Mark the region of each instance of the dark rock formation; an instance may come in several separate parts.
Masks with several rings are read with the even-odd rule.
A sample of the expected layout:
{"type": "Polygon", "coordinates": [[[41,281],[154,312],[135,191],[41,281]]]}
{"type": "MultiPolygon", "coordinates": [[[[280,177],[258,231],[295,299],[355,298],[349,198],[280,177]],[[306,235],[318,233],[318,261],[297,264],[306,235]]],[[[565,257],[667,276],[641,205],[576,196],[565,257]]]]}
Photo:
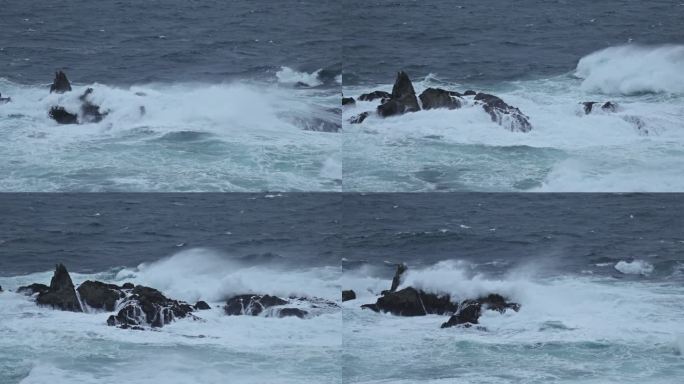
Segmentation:
{"type": "Polygon", "coordinates": [[[51,108],[49,112],[49,116],[59,124],[78,124],[78,115],[66,111],[63,106],[56,106],[51,108]]]}
{"type": "Polygon", "coordinates": [[[359,124],[363,122],[370,114],[370,112],[363,112],[358,115],[351,117],[349,121],[352,124],[359,124]]]}
{"type": "Polygon", "coordinates": [[[457,92],[449,91],[437,88],[428,88],[421,93],[419,97],[421,101],[422,107],[425,110],[441,108],[452,109],[457,109],[461,107],[462,103],[460,99],[460,94],[457,92]]]}
{"type": "Polygon", "coordinates": [[[107,320],[107,324],[111,326],[118,326],[122,328],[132,328],[137,329],[145,327],[143,326],[161,327],[177,319],[184,318],[190,315],[194,310],[192,306],[184,302],[166,298],[162,293],[155,289],[143,286],[137,286],[131,290],[130,294],[120,306],[119,312],[115,315],[111,315],[107,320]]]}
{"type": "Polygon", "coordinates": [[[104,310],[110,312],[115,310],[117,302],[121,299],[126,298],[125,294],[119,286],[112,284],[108,284],[97,281],[91,281],[89,280],[80,285],[77,290],[83,303],[91,308],[104,310]]]}
{"type": "Polygon", "coordinates": [[[463,96],[475,96],[477,93],[475,91],[471,90],[466,90],[463,94],[463,96]]]}
{"type": "Polygon", "coordinates": [[[121,288],[124,289],[131,289],[135,288],[135,285],[133,283],[127,282],[129,283],[124,283],[121,288]]]}
{"type": "Polygon", "coordinates": [[[52,84],[50,88],[50,93],[64,93],[72,90],[70,83],[66,76],[66,75],[63,71],[59,71],[55,73],[55,77],[52,84]]]}
{"type": "MultiPolygon", "coordinates": [[[[601,110],[605,112],[617,112],[618,108],[617,104],[610,101],[602,103],[601,110]]],[[[601,104],[600,102],[582,102],[583,108],[585,115],[589,114],[593,111],[596,104],[601,104]]]]}
{"type": "Polygon", "coordinates": [[[455,312],[457,308],[456,304],[452,303],[448,295],[440,296],[418,290],[412,287],[408,287],[396,292],[388,292],[377,300],[374,307],[366,306],[365,308],[391,313],[400,316],[421,316],[429,314],[445,314],[455,312]]]}
{"type": "Polygon", "coordinates": [[[224,307],[226,315],[247,315],[256,316],[262,313],[266,309],[275,306],[288,304],[288,301],[282,299],[274,296],[266,295],[243,294],[243,295],[234,296],[227,301],[224,307]]]}
{"type": "Polygon", "coordinates": [[[199,301],[195,304],[194,308],[197,310],[207,310],[211,309],[211,308],[208,303],[207,303],[204,301],[199,301]]]}
{"type": "Polygon", "coordinates": [[[469,327],[473,324],[478,324],[478,320],[481,314],[481,305],[478,303],[467,303],[460,307],[458,312],[450,317],[449,320],[441,325],[441,328],[445,328],[452,327],[458,325],[464,325],[465,327],[469,327]]]}
{"type": "Polygon", "coordinates": [[[39,305],[48,306],[60,310],[76,312],[83,312],[80,304],[72,281],[68,272],[63,264],[58,264],[50,284],[49,289],[38,294],[36,301],[39,305]]]}
{"type": "Polygon", "coordinates": [[[445,328],[460,325],[468,327],[473,324],[478,324],[479,318],[481,315],[483,309],[494,310],[503,313],[508,309],[511,309],[517,312],[520,308],[520,304],[509,302],[502,296],[497,294],[489,294],[488,296],[482,297],[475,300],[465,300],[459,305],[458,312],[450,317],[448,321],[442,324],[441,328],[445,328]]]}
{"type": "Polygon", "coordinates": [[[356,299],[356,295],[354,291],[352,290],[343,290],[342,293],[342,300],[343,302],[347,301],[354,300],[356,299]]]}
{"type": "Polygon", "coordinates": [[[378,99],[380,99],[383,103],[391,98],[391,94],[387,92],[383,91],[374,91],[374,92],[363,94],[358,97],[358,100],[363,101],[372,101],[378,99]]]}
{"type": "Polygon", "coordinates": [[[378,114],[383,117],[398,115],[406,113],[419,111],[420,109],[413,86],[406,72],[400,71],[397,75],[393,88],[390,99],[377,107],[378,114]]]}
{"type": "Polygon", "coordinates": [[[38,294],[46,292],[50,289],[47,285],[38,283],[34,283],[27,286],[22,286],[17,289],[17,293],[25,294],[26,295],[31,296],[35,294],[38,294]]]}
{"type": "Polygon", "coordinates": [[[308,312],[304,310],[297,308],[282,308],[277,311],[277,317],[281,318],[286,317],[292,317],[305,318],[308,314],[308,312]]]}
{"type": "Polygon", "coordinates": [[[355,101],[354,98],[350,97],[343,97],[342,100],[342,104],[343,106],[348,105],[355,105],[355,101]]]}
{"type": "Polygon", "coordinates": [[[82,122],[89,123],[97,123],[101,121],[109,113],[100,111],[100,107],[96,105],[89,100],[89,96],[93,93],[93,88],[89,88],[78,98],[82,101],[81,110],[82,122]]]}
{"type": "Polygon", "coordinates": [[[513,131],[528,132],[532,129],[529,118],[518,109],[507,104],[501,99],[491,94],[479,93],[474,98],[490,116],[492,121],[504,126],[513,131]]]}
{"type": "Polygon", "coordinates": [[[404,273],[407,269],[407,265],[403,263],[397,264],[397,268],[394,275],[391,286],[389,291],[394,293],[399,286],[401,282],[401,278],[404,273]]]}
{"type": "Polygon", "coordinates": [[[3,292],[2,286],[0,286],[0,293],[3,292]]]}

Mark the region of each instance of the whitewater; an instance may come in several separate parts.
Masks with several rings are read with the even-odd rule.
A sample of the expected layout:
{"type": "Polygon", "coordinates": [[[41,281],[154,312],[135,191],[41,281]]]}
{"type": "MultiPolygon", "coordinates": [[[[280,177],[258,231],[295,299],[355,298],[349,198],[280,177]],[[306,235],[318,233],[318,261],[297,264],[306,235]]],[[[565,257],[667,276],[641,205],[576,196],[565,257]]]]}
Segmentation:
{"type": "Polygon", "coordinates": [[[118,284],[126,282],[154,286],[167,295],[190,302],[201,299],[208,302],[212,309],[198,312],[199,320],[181,319],[159,329],[142,331],[125,330],[107,326],[106,319],[109,314],[90,310],[86,313],[73,313],[37,307],[31,298],[9,291],[34,282],[49,283],[52,271],[15,276],[1,276],[0,312],[0,383],[110,383],[123,381],[133,383],[186,383],[190,382],[225,383],[226,377],[241,383],[318,383],[322,382],[340,383],[339,362],[341,350],[341,312],[325,313],[308,319],[255,316],[228,316],[224,314],[225,297],[236,294],[266,292],[285,296],[294,295],[315,296],[339,302],[340,267],[286,268],[258,266],[226,260],[218,253],[207,249],[195,248],[134,267],[119,267],[96,273],[71,273],[75,286],[89,279],[118,284]]]}
{"type": "Polygon", "coordinates": [[[472,263],[456,260],[445,260],[432,265],[409,269],[399,289],[411,286],[436,294],[449,294],[459,299],[497,292],[521,304],[520,312],[508,311],[504,314],[485,310],[477,327],[440,329],[440,324],[449,317],[435,315],[403,317],[377,313],[359,307],[361,303],[374,303],[381,291],[389,288],[389,279],[380,277],[379,266],[365,265],[345,270],[341,285],[346,289],[354,289],[360,299],[343,303],[344,340],[343,371],[345,382],[362,383],[623,383],[675,383],[684,371],[683,346],[684,329],[680,320],[683,315],[681,276],[658,281],[619,279],[612,277],[567,274],[545,275],[532,264],[508,269],[503,275],[495,276],[474,271],[472,263]],[[416,364],[397,364],[410,361],[416,364]]]}
{"type": "Polygon", "coordinates": [[[287,190],[335,191],[340,189],[341,179],[340,138],[328,128],[340,125],[337,89],[339,84],[320,70],[312,73],[300,72],[283,65],[269,80],[240,80],[211,83],[155,83],[124,86],[95,83],[79,83],[77,73],[73,73],[74,90],[64,95],[49,94],[47,84],[25,85],[0,78],[0,90],[13,101],[0,106],[0,191],[242,191],[287,190]],[[50,119],[48,113],[51,106],[62,105],[75,111],[79,109],[78,98],[87,88],[94,88],[93,101],[109,113],[102,122],[77,125],[60,125],[50,119]]]}
{"type": "MultiPolygon", "coordinates": [[[[350,124],[348,120],[358,113],[373,109],[377,103],[361,101],[343,110],[343,189],[351,191],[427,191],[444,190],[467,191],[525,191],[542,192],[565,191],[642,191],[681,191],[684,187],[681,171],[684,162],[684,45],[645,46],[633,44],[605,48],[582,57],[572,72],[556,76],[503,81],[493,84],[457,82],[440,79],[440,75],[452,78],[450,73],[433,73],[421,79],[412,79],[417,94],[430,86],[463,92],[469,89],[491,93],[528,115],[533,128],[529,133],[511,132],[491,121],[480,108],[423,111],[385,119],[370,117],[361,124],[350,124]],[[586,116],[580,103],[585,101],[614,102],[620,106],[615,114],[597,110],[586,116]]],[[[394,73],[387,73],[387,84],[343,86],[345,96],[355,97],[377,89],[391,91],[394,73]]]]}

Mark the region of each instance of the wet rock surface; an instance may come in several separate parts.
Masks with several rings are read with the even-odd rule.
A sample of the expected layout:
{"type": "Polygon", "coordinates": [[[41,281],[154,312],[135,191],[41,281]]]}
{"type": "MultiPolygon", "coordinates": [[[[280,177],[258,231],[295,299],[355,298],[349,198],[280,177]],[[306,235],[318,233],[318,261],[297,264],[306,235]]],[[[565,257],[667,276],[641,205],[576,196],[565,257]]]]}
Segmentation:
{"type": "Polygon", "coordinates": [[[406,272],[407,268],[405,264],[399,264],[390,290],[383,291],[381,296],[377,299],[376,303],[365,304],[360,307],[377,312],[389,313],[396,316],[407,316],[405,317],[432,315],[446,315],[451,317],[440,326],[446,328],[461,325],[468,327],[474,324],[478,324],[479,318],[484,310],[492,310],[503,313],[510,309],[516,312],[520,310],[520,304],[509,301],[502,295],[493,293],[474,299],[468,299],[456,302],[448,295],[431,293],[412,287],[406,287],[396,291],[395,282],[401,280],[401,276],[406,272]]]}
{"type": "MultiPolygon", "coordinates": [[[[378,116],[383,117],[398,116],[410,112],[416,112],[422,110],[445,109],[458,109],[468,105],[480,106],[490,117],[492,121],[512,131],[529,132],[532,128],[529,118],[517,108],[507,104],[499,97],[489,94],[468,90],[462,94],[458,92],[437,88],[427,88],[419,95],[419,102],[412,84],[407,74],[402,71],[397,74],[391,94],[381,91],[376,91],[360,95],[357,100],[366,101],[380,100],[380,104],[375,111],[378,116]]],[[[352,124],[361,124],[373,111],[367,111],[353,117],[348,121],[352,124]]]]}

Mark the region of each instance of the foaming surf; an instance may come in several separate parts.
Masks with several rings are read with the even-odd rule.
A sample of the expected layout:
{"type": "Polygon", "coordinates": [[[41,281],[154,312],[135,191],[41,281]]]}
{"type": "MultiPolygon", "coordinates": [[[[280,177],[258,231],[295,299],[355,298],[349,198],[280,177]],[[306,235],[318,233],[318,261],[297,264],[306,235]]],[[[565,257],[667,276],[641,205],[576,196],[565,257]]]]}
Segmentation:
{"type": "MultiPolygon", "coordinates": [[[[491,120],[481,108],[439,109],[411,113],[389,118],[369,117],[360,124],[350,124],[349,119],[362,112],[374,109],[378,102],[359,101],[343,109],[345,189],[366,191],[389,190],[431,191],[436,190],[523,191],[675,191],[684,189],[683,180],[675,175],[684,165],[683,95],[677,87],[682,75],[670,73],[680,66],[682,46],[659,47],[614,47],[591,54],[580,60],[576,72],[545,79],[521,80],[485,86],[455,83],[440,79],[439,74],[430,74],[422,79],[413,79],[417,94],[432,86],[462,92],[469,89],[495,94],[527,115],[534,129],[526,133],[508,131],[491,120]],[[639,79],[639,86],[626,83],[639,70],[624,64],[625,69],[607,73],[612,61],[631,62],[629,56],[638,55],[660,58],[639,79]],[[618,106],[612,113],[597,109],[586,115],[580,102],[614,102],[618,106]],[[613,90],[597,89],[589,84],[614,83],[613,90]],[[662,88],[663,78],[671,78],[669,89],[662,88]],[[636,90],[626,93],[617,90],[622,87],[636,90]],[[586,76],[583,80],[574,74],[586,76]]],[[[354,97],[375,90],[391,91],[392,84],[344,87],[344,95],[354,97]]]]}
{"type": "Polygon", "coordinates": [[[120,329],[106,325],[107,312],[73,313],[38,307],[30,298],[11,291],[30,282],[49,282],[51,275],[49,271],[14,277],[0,277],[0,283],[5,291],[0,294],[0,370],[0,382],[43,383],[48,376],[51,382],[109,383],[114,382],[149,383],[158,382],[160,378],[173,383],[193,382],[222,383],[227,376],[244,383],[274,382],[295,383],[339,382],[339,356],[341,352],[340,311],[323,313],[306,319],[257,316],[227,316],[223,309],[227,295],[253,292],[323,297],[339,302],[339,267],[306,268],[258,266],[228,259],[224,254],[206,249],[191,249],[163,259],[133,267],[120,268],[94,273],[71,273],[74,284],[78,285],[87,280],[95,280],[117,284],[128,282],[153,285],[166,295],[180,299],[207,301],[212,309],[196,312],[197,319],[179,319],[161,328],[140,331],[120,329]],[[307,364],[293,364],[294,358],[307,364]],[[164,356],[152,360],[149,356],[164,356]]]}
{"type": "Polygon", "coordinates": [[[76,84],[72,92],[49,95],[47,86],[27,86],[0,79],[0,88],[4,94],[12,96],[12,102],[0,106],[0,127],[2,160],[0,189],[7,191],[63,191],[70,190],[93,191],[188,191],[339,190],[339,181],[322,171],[326,160],[338,154],[340,138],[333,132],[340,126],[337,92],[327,87],[297,88],[287,84],[245,81],[210,84],[201,83],[145,84],[123,87],[101,84],[76,84]],[[47,116],[51,106],[60,105],[71,111],[79,111],[79,97],[87,88],[94,88],[90,99],[107,114],[101,122],[75,125],[59,125],[47,116]]]}
{"type": "Polygon", "coordinates": [[[408,269],[399,289],[410,286],[434,293],[462,298],[497,292],[521,304],[519,312],[507,311],[502,314],[492,310],[484,310],[478,326],[469,328],[458,327],[442,329],[439,325],[448,317],[435,315],[402,317],[361,309],[359,305],[373,302],[389,284],[388,278],[379,278],[369,266],[346,270],[342,280],[342,289],[354,289],[360,299],[344,302],[344,336],[347,347],[362,353],[343,357],[343,372],[354,382],[410,382],[415,379],[424,382],[488,382],[509,383],[533,381],[540,378],[547,382],[574,383],[580,376],[583,382],[600,382],[608,376],[615,383],[642,380],[649,382],[666,383],[684,373],[684,362],[681,358],[681,327],[678,320],[684,313],[679,303],[684,292],[680,286],[662,282],[628,281],[607,277],[569,275],[541,276],[533,265],[515,267],[500,277],[475,272],[467,262],[449,260],[425,267],[408,269]],[[415,371],[415,365],[401,366],[394,364],[398,361],[420,361],[421,370],[415,371]]]}

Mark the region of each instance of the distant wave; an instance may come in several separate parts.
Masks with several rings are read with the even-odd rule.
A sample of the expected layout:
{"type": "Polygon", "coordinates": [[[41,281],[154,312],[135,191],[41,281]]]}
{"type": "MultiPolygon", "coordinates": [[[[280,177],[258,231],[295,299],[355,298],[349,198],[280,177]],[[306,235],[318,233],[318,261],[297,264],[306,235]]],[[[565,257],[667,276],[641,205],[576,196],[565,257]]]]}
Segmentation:
{"type": "Polygon", "coordinates": [[[630,262],[624,261],[620,261],[615,265],[615,269],[624,274],[629,274],[648,275],[654,271],[654,266],[646,261],[640,260],[634,260],[630,262]]]}
{"type": "Polygon", "coordinates": [[[310,87],[314,87],[323,84],[319,76],[322,70],[320,69],[311,73],[303,72],[299,72],[289,67],[283,66],[276,74],[279,83],[288,84],[295,84],[300,83],[306,85],[310,87]]]}
{"type": "Polygon", "coordinates": [[[583,57],[577,65],[575,75],[583,80],[582,87],[585,91],[613,94],[631,95],[645,93],[684,93],[684,45],[641,46],[637,45],[626,45],[606,48],[583,57]]]}

